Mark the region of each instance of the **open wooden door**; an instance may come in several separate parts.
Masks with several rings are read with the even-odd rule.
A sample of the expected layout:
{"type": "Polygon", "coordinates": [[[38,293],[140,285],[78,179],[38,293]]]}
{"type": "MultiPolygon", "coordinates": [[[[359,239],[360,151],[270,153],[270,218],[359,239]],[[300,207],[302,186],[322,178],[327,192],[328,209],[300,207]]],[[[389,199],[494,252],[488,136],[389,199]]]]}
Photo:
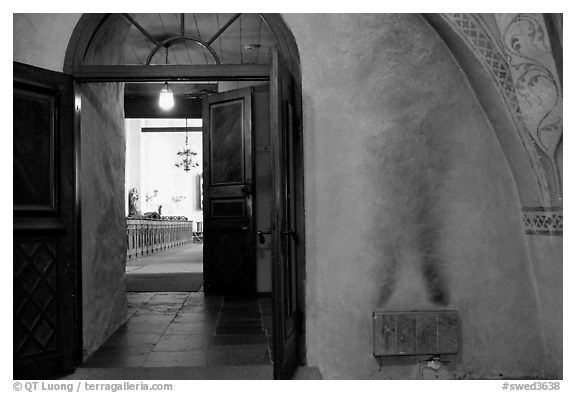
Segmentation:
{"type": "Polygon", "coordinates": [[[204,255],[203,259],[204,273],[204,292],[208,294],[220,293],[239,294],[252,294],[256,292],[256,266],[254,250],[255,241],[252,204],[252,183],[253,179],[252,156],[252,87],[207,96],[203,102],[204,195],[204,255]]]}
{"type": "Polygon", "coordinates": [[[76,245],[76,211],[77,205],[74,118],[74,98],[73,81],[70,76],[14,62],[13,109],[13,221],[13,373],[15,379],[44,379],[73,370],[79,360],[81,352],[81,333],[79,299],[78,261],[76,245]]]}
{"type": "Polygon", "coordinates": [[[299,229],[303,223],[298,222],[301,216],[298,210],[302,205],[302,201],[298,194],[300,190],[296,181],[296,147],[301,142],[297,127],[297,120],[295,104],[295,83],[294,78],[281,60],[277,51],[273,51],[272,55],[270,83],[270,102],[271,142],[272,160],[274,164],[273,175],[274,198],[272,216],[272,288],[274,316],[273,345],[274,379],[290,379],[299,363],[299,351],[302,340],[302,314],[299,293],[301,289],[301,279],[299,272],[298,259],[303,245],[300,238],[299,229]]]}

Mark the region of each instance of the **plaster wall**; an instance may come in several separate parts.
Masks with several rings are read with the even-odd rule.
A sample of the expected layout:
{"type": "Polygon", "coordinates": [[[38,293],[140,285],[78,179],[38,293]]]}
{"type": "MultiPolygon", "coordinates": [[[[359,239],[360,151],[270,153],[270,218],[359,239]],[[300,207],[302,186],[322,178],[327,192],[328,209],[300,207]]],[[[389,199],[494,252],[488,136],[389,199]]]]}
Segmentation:
{"type": "Polygon", "coordinates": [[[533,280],[527,263],[517,191],[497,141],[462,72],[434,32],[416,15],[285,15],[300,49],[303,90],[307,248],[306,319],[308,365],[318,366],[325,378],[417,378],[416,361],[390,360],[381,371],[372,355],[371,313],[375,310],[405,310],[458,309],[462,330],[461,355],[448,366],[440,370],[440,378],[485,378],[537,376],[543,351],[533,280]]]}
{"type": "Polygon", "coordinates": [[[124,276],[126,256],[126,230],[124,198],[125,144],[123,102],[123,83],[92,83],[80,85],[82,101],[81,146],[81,197],[82,219],[82,286],[84,359],[94,351],[126,320],[126,290],[124,276]]]}
{"type": "Polygon", "coordinates": [[[563,236],[550,236],[526,235],[528,248],[530,253],[535,277],[538,288],[538,298],[541,310],[542,330],[546,345],[542,369],[548,375],[562,378],[563,338],[563,236]]]}
{"type": "Polygon", "coordinates": [[[74,29],[78,21],[82,14],[53,14],[15,13],[13,16],[13,60],[22,63],[33,65],[55,71],[62,72],[67,45],[74,29]]]}

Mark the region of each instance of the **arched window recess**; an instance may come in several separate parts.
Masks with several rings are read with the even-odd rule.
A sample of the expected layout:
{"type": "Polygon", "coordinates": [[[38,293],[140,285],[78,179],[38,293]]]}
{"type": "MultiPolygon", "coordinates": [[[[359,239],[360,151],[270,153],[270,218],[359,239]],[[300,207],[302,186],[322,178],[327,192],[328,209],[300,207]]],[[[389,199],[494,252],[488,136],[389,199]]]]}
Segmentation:
{"type": "Polygon", "coordinates": [[[294,37],[286,37],[284,23],[277,14],[118,14],[92,14],[83,16],[73,35],[66,55],[65,72],[72,73],[77,81],[186,80],[204,80],[217,77],[221,80],[265,80],[269,79],[270,50],[276,47],[287,60],[294,55],[291,42],[294,37]]]}

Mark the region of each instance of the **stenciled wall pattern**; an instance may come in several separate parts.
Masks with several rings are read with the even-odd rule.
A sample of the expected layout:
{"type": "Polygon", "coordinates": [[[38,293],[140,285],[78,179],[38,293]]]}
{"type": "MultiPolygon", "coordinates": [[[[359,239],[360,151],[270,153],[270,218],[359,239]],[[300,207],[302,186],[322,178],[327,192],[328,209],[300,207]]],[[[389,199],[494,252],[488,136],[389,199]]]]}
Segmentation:
{"type": "Polygon", "coordinates": [[[555,190],[551,204],[556,205],[561,204],[561,178],[556,155],[561,142],[563,133],[562,102],[562,92],[542,14],[496,14],[495,17],[500,30],[506,56],[512,78],[515,86],[522,119],[534,141],[540,154],[544,155],[551,166],[555,190]]]}
{"type": "Polygon", "coordinates": [[[542,14],[494,14],[498,31],[489,29],[480,16],[473,14],[461,14],[455,13],[442,15],[474,51],[492,77],[502,95],[515,122],[517,135],[530,159],[531,164],[541,192],[542,206],[528,206],[521,209],[526,234],[562,234],[562,193],[561,164],[557,158],[562,142],[562,92],[542,14]],[[555,222],[554,228],[542,227],[535,229],[534,224],[539,222],[555,222]]]}

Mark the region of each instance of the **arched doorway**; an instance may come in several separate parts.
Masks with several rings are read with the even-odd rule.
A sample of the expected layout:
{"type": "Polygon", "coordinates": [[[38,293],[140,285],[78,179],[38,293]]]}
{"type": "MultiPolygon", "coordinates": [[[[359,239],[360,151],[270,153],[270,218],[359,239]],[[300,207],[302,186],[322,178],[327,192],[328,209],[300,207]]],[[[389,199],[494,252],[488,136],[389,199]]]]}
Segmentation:
{"type": "MultiPolygon", "coordinates": [[[[75,83],[77,95],[81,84],[138,81],[269,81],[270,152],[272,165],[271,222],[270,240],[271,244],[272,288],[274,311],[274,374],[277,379],[289,377],[300,360],[298,354],[304,343],[302,337],[303,312],[304,248],[298,239],[304,239],[301,98],[299,62],[294,39],[279,15],[216,15],[217,22],[222,16],[222,24],[210,39],[202,40],[197,15],[175,15],[180,35],[166,37],[159,33],[149,33],[137,15],[93,14],[82,16],[70,40],[64,67],[65,72],[71,74],[75,83]],[[240,63],[224,64],[221,58],[228,59],[224,37],[229,27],[242,24],[243,18],[254,18],[268,27],[268,40],[275,40],[273,56],[256,55],[256,60],[248,64],[243,59],[246,51],[259,50],[263,44],[243,43],[240,34],[240,63]],[[118,34],[129,40],[131,31],[154,43],[154,48],[144,65],[122,64],[122,50],[128,48],[134,52],[134,42],[121,48],[125,41],[118,45],[118,34]],[[214,64],[206,60],[206,64],[176,64],[167,56],[163,67],[145,64],[154,64],[154,54],[175,45],[176,41],[182,41],[187,58],[196,56],[206,59],[213,54],[214,64]],[[193,19],[196,33],[191,33],[186,29],[193,19]],[[220,56],[210,47],[212,43],[219,44],[220,56]],[[200,45],[192,49],[187,46],[191,43],[200,45]],[[260,63],[259,58],[271,60],[260,63]]],[[[71,178],[76,179],[76,186],[71,195],[75,198],[76,226],[74,231],[76,239],[71,241],[78,256],[74,268],[84,286],[90,286],[95,277],[83,266],[88,258],[93,261],[99,258],[96,254],[86,256],[87,233],[85,224],[95,217],[110,216],[110,212],[80,212],[80,200],[101,191],[92,180],[84,178],[80,166],[80,150],[90,153],[90,147],[77,140],[71,144],[75,146],[76,173],[71,178]]],[[[82,335],[82,324],[91,323],[82,317],[92,305],[85,299],[77,303],[77,318],[73,323],[58,329],[74,329],[77,337],[82,335]]],[[[69,360],[56,367],[57,372],[67,370],[81,359],[82,346],[80,337],[71,345],[76,361],[69,360]]],[[[76,135],[79,135],[81,104],[76,100],[76,135]]],[[[64,102],[61,111],[73,111],[74,107],[64,102]]],[[[79,281],[73,295],[77,300],[80,296],[79,281]]],[[[113,227],[108,227],[111,236],[121,236],[119,232],[113,235],[113,227]]],[[[256,241],[256,227],[249,236],[256,241]]],[[[26,367],[30,370],[35,364],[29,360],[26,367]]],[[[262,42],[266,42],[266,35],[260,31],[262,42]]],[[[111,214],[117,215],[121,209],[111,214]]]]}

